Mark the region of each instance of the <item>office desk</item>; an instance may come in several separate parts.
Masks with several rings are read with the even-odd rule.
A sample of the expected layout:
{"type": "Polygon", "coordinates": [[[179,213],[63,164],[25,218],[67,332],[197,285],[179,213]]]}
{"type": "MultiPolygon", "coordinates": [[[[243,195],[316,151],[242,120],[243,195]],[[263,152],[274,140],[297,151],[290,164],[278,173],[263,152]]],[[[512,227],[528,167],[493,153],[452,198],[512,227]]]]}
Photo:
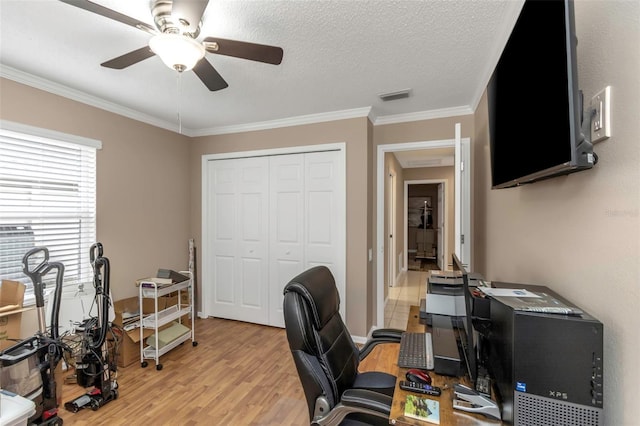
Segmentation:
{"type": "MultiPolygon", "coordinates": [[[[454,394],[453,387],[457,383],[469,384],[467,377],[463,378],[443,376],[431,371],[429,373],[432,378],[432,385],[442,388],[442,394],[438,397],[434,397],[426,395],[416,394],[426,398],[431,398],[439,401],[440,407],[440,425],[501,425],[500,421],[490,419],[482,415],[470,413],[453,409],[453,402],[454,394]]],[[[404,406],[407,395],[411,393],[400,389],[399,384],[400,380],[405,380],[406,368],[399,368],[396,363],[397,375],[396,388],[394,392],[394,396],[390,416],[389,423],[393,425],[410,425],[423,426],[433,424],[428,422],[418,420],[404,417],[404,406]]],[[[428,329],[425,324],[420,322],[418,306],[411,306],[406,331],[411,332],[423,332],[428,329]]]]}

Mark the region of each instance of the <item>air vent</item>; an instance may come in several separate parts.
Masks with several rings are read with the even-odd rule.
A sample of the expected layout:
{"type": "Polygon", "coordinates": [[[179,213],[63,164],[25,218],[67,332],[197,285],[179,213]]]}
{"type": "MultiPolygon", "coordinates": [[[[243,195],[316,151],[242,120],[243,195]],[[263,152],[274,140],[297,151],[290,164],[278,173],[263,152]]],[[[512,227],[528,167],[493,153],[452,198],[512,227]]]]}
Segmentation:
{"type": "Polygon", "coordinates": [[[398,91],[381,94],[379,96],[382,101],[390,101],[399,99],[408,98],[410,94],[411,90],[412,89],[406,89],[398,91]]]}
{"type": "Polygon", "coordinates": [[[438,166],[442,165],[442,159],[440,158],[436,158],[434,159],[412,160],[408,161],[408,165],[411,167],[427,167],[432,166],[430,167],[438,166]]]}

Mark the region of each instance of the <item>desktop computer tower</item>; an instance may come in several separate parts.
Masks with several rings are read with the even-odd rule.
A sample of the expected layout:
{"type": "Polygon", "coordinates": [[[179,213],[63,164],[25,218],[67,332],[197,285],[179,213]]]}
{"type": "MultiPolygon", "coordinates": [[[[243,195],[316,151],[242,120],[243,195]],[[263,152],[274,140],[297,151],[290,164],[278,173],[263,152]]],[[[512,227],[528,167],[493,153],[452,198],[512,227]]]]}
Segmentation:
{"type": "MultiPolygon", "coordinates": [[[[482,360],[487,367],[495,383],[503,421],[517,425],[534,425],[539,426],[560,425],[600,426],[604,424],[603,401],[603,324],[583,311],[582,315],[569,315],[527,312],[518,310],[494,298],[489,298],[490,331],[485,336],[485,353],[486,359],[482,360]]],[[[545,287],[502,283],[501,287],[510,288],[524,287],[535,292],[539,290],[558,298],[570,306],[575,306],[545,287]]]]}

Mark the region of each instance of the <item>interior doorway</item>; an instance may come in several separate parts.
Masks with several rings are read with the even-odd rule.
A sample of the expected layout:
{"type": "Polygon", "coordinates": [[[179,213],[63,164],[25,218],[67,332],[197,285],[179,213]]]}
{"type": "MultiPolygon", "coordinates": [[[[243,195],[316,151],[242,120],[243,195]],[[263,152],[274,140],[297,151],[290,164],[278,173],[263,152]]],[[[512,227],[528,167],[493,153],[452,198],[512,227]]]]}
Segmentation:
{"type": "Polygon", "coordinates": [[[448,253],[447,242],[448,228],[450,221],[446,219],[449,212],[447,207],[446,190],[448,183],[446,179],[405,180],[405,189],[404,193],[405,201],[405,221],[404,225],[405,233],[404,262],[408,270],[420,270],[445,269],[443,253],[448,253]]]}
{"type": "Polygon", "coordinates": [[[387,240],[384,229],[387,214],[385,202],[385,187],[387,174],[385,170],[385,154],[395,152],[406,151],[427,150],[440,148],[455,147],[455,158],[454,201],[453,206],[455,219],[453,228],[455,252],[463,262],[470,264],[470,248],[473,238],[470,229],[470,217],[471,205],[469,180],[471,175],[470,148],[470,138],[461,138],[460,123],[455,124],[455,137],[451,139],[378,145],[376,155],[376,215],[377,219],[375,256],[376,262],[376,325],[382,327],[384,323],[385,294],[385,271],[387,240]]]}

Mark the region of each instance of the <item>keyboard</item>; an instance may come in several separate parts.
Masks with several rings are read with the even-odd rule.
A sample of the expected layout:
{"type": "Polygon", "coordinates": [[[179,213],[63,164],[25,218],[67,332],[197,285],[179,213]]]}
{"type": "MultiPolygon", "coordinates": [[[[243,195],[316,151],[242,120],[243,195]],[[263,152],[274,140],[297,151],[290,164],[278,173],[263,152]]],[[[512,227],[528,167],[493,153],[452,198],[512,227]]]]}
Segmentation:
{"type": "Polygon", "coordinates": [[[420,333],[404,332],[401,336],[400,349],[397,366],[404,368],[414,368],[434,370],[434,360],[431,333],[420,333]]]}

